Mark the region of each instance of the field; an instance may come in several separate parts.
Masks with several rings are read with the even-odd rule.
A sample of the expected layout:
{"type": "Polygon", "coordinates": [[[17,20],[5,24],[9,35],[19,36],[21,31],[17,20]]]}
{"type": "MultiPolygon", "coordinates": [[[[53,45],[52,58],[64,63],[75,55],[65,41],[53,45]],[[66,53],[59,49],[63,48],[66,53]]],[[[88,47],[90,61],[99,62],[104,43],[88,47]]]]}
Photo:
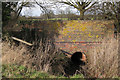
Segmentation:
{"type": "Polygon", "coordinates": [[[14,30],[17,30],[16,33],[9,28],[8,31],[3,33],[2,50],[2,76],[8,78],[83,78],[81,79],[88,78],[118,78],[118,65],[118,59],[119,61],[118,55],[119,41],[119,37],[118,35],[115,39],[113,33],[113,22],[111,21],[82,21],[73,20],[69,21],[52,21],[44,22],[46,21],[34,22],[26,22],[22,21],[17,24],[16,25],[14,30]],[[83,46],[86,50],[85,54],[87,55],[87,60],[86,65],[82,66],[76,66],[72,63],[71,62],[70,58],[66,57],[59,49],[62,49],[72,53],[76,51],[84,51],[83,46]],[[70,42],[74,43],[77,42],[96,42],[100,40],[101,44],[88,45],[91,47],[88,49],[85,48],[88,48],[86,43],[83,44],[78,46],[79,45],[74,44],[70,45],[71,44],[66,44],[65,46],[61,45],[54,45],[54,42],[70,42]],[[25,44],[17,42],[10,38],[13,36],[19,38],[28,42],[32,43],[34,46],[29,46],[25,44]],[[21,32],[20,34],[20,30],[21,28],[21,32]],[[77,47],[77,49],[74,48],[77,47]],[[20,26],[19,28],[17,27],[20,26]]]}

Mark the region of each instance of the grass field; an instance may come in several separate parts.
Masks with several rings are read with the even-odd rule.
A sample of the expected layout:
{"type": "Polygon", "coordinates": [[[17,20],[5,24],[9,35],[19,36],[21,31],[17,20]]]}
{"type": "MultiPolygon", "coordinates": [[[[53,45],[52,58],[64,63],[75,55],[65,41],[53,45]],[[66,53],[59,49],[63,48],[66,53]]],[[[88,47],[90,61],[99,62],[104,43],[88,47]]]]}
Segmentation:
{"type": "MultiPolygon", "coordinates": [[[[11,64],[11,65],[9,64],[5,65],[2,65],[2,76],[8,78],[68,78],[62,75],[57,76],[53,75],[51,75],[47,73],[42,72],[30,69],[27,68],[21,65],[19,65],[11,64]]],[[[83,78],[85,77],[81,74],[76,75],[76,73],[74,76],[70,76],[70,78],[83,78]]]]}

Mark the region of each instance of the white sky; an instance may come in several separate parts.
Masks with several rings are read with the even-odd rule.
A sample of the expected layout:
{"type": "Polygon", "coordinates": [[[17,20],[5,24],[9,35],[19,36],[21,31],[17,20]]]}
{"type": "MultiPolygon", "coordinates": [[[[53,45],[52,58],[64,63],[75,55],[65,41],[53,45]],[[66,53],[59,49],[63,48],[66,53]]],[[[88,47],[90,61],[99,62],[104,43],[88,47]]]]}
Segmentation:
{"type": "MultiPolygon", "coordinates": [[[[40,14],[42,13],[39,6],[38,5],[35,5],[35,7],[32,8],[23,8],[23,9],[21,13],[22,15],[25,15],[25,16],[40,16],[40,14]]],[[[61,4],[58,4],[57,6],[54,6],[54,8],[51,6],[51,7],[48,7],[48,9],[50,9],[55,12],[54,13],[59,14],[60,13],[60,10],[66,11],[68,7],[70,8],[71,12],[76,13],[78,11],[72,7],[71,7],[67,5],[61,5],[61,4]]],[[[39,2],[48,2],[49,3],[49,1],[51,1],[51,0],[35,0],[39,2]]],[[[102,1],[111,1],[111,0],[102,0],[102,1]]],[[[97,0],[97,1],[101,1],[101,0],[97,0]]],[[[79,13],[77,13],[78,15],[79,13]]],[[[120,1],[120,0],[117,1],[120,1]]],[[[32,1],[32,0],[31,0],[32,1]]],[[[34,1],[34,0],[33,1],[34,1]]],[[[115,0],[116,1],[116,0],[115,0]]]]}
{"type": "Polygon", "coordinates": [[[40,11],[39,6],[31,8],[25,8],[27,7],[23,8],[23,10],[21,12],[22,15],[29,16],[40,16],[41,12],[41,9],[40,11]]]}
{"type": "MultiPolygon", "coordinates": [[[[34,6],[36,7],[30,7],[32,8],[27,7],[23,8],[23,10],[21,12],[22,15],[25,16],[23,15],[28,16],[41,16],[39,15],[43,12],[39,9],[41,8],[37,5],[34,6]]],[[[51,10],[56,14],[59,14],[61,10],[66,11],[66,7],[68,10],[68,6],[72,12],[75,13],[78,11],[72,7],[71,7],[67,5],[60,5],[58,6],[52,6],[47,8],[51,10]]]]}

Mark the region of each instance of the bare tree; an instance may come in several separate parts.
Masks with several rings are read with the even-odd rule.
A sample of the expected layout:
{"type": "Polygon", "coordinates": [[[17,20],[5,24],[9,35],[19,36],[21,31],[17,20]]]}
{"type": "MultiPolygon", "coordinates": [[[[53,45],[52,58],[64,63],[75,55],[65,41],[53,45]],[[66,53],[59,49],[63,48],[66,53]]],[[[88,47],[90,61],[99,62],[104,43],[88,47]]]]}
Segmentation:
{"type": "Polygon", "coordinates": [[[18,18],[24,6],[25,7],[30,7],[30,3],[28,2],[19,2],[21,3],[17,2],[15,4],[14,2],[12,6],[13,10],[12,15],[14,17],[11,17],[15,19],[18,18]]]}
{"type": "Polygon", "coordinates": [[[48,19],[56,17],[55,16],[54,12],[52,10],[48,10],[47,13],[42,13],[40,16],[40,18],[44,19],[48,19]]]}
{"type": "Polygon", "coordinates": [[[9,26],[7,25],[11,26],[15,26],[13,25],[15,24],[17,20],[20,15],[21,11],[22,11],[23,7],[30,7],[32,5],[29,1],[28,3],[27,0],[21,0],[23,1],[15,2],[3,2],[2,5],[3,3],[2,8],[2,17],[3,15],[2,20],[4,25],[2,26],[9,26]],[[7,20],[7,21],[6,22],[6,20],[7,20]]]}
{"type": "Polygon", "coordinates": [[[60,1],[60,3],[63,3],[73,7],[79,11],[80,13],[80,19],[83,20],[84,18],[84,14],[88,9],[92,8],[93,5],[97,3],[92,0],[67,0],[65,1],[60,1]]]}
{"type": "Polygon", "coordinates": [[[52,13],[54,12],[50,9],[49,8],[54,4],[50,5],[52,4],[46,0],[42,1],[36,0],[34,0],[36,4],[40,7],[40,9],[42,12],[47,18],[47,19],[51,18],[51,13],[52,13]]]}
{"type": "Polygon", "coordinates": [[[104,10],[106,10],[107,15],[106,13],[107,17],[111,18],[110,17],[112,17],[113,20],[114,18],[115,22],[115,26],[118,32],[120,32],[120,26],[119,28],[120,24],[120,1],[117,2],[114,0],[110,2],[106,2],[106,6],[104,10]]]}
{"type": "Polygon", "coordinates": [[[118,2],[113,2],[111,8],[115,14],[116,27],[118,32],[120,32],[120,1],[118,2]]]}
{"type": "Polygon", "coordinates": [[[116,1],[110,3],[111,5],[111,9],[113,12],[114,15],[115,13],[115,18],[116,20],[120,20],[120,1],[118,2],[114,2],[116,1]]]}

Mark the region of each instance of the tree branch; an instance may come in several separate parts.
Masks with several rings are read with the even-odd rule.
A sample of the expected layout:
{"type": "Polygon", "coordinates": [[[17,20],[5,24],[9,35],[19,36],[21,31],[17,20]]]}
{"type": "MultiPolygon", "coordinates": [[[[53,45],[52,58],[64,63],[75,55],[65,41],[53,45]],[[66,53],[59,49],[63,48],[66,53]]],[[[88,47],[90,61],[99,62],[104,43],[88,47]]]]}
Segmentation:
{"type": "Polygon", "coordinates": [[[63,1],[59,3],[61,3],[68,4],[66,5],[72,6],[73,6],[73,7],[78,9],[78,6],[69,2],[65,2],[63,1]]]}
{"type": "Polygon", "coordinates": [[[94,6],[94,4],[98,3],[96,2],[94,2],[91,6],[84,10],[86,11],[94,6]]]}

